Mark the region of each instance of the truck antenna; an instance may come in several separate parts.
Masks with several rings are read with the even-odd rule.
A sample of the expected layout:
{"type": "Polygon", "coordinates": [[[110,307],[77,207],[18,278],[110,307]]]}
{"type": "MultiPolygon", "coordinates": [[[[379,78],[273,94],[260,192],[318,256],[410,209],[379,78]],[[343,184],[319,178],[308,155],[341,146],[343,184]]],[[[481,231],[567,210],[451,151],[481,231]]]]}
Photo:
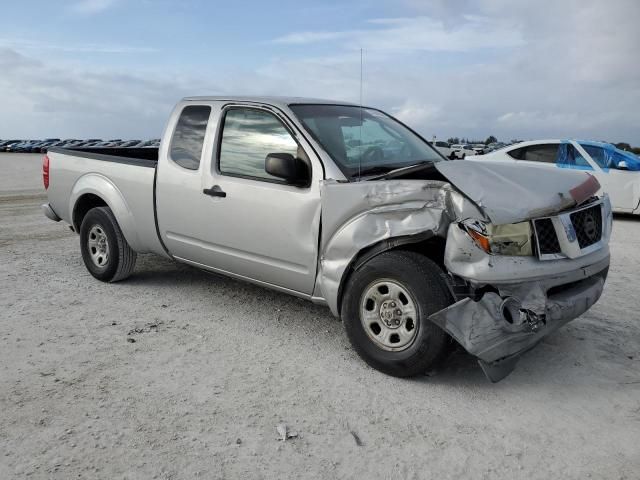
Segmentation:
{"type": "Polygon", "coordinates": [[[359,153],[358,160],[359,158],[358,167],[358,181],[360,181],[361,173],[361,163],[363,151],[362,146],[362,134],[363,112],[363,50],[364,49],[360,48],[360,74],[359,97],[359,111],[360,115],[359,134],[359,153]]]}

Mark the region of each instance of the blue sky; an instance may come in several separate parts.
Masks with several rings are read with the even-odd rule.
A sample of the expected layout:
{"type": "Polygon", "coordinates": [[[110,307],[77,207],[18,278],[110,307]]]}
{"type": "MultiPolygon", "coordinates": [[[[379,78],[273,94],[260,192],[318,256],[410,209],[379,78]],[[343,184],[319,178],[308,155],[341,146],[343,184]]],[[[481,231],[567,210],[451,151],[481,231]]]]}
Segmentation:
{"type": "Polygon", "coordinates": [[[159,137],[170,108],[182,96],[204,94],[256,94],[313,96],[358,101],[360,48],[364,49],[364,102],[392,112],[426,135],[512,138],[573,137],[640,143],[640,68],[638,61],[640,3],[634,0],[528,1],[507,0],[283,1],[258,1],[210,2],[199,0],[111,0],[21,1],[2,6],[3,27],[0,37],[0,137],[159,137]]]}

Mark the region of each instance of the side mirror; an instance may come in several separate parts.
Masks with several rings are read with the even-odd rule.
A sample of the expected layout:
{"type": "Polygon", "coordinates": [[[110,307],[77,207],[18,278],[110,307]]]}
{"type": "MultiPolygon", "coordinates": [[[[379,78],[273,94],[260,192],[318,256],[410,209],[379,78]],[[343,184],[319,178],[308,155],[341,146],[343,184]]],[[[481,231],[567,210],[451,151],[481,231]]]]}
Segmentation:
{"type": "Polygon", "coordinates": [[[269,174],[276,177],[284,179],[287,183],[298,186],[304,186],[308,185],[310,180],[309,175],[309,169],[306,163],[302,160],[288,153],[270,153],[266,156],[265,163],[265,171],[269,174]]]}
{"type": "Polygon", "coordinates": [[[617,165],[617,169],[622,170],[628,170],[628,166],[626,162],[627,161],[621,160],[623,161],[619,161],[617,165]]]}

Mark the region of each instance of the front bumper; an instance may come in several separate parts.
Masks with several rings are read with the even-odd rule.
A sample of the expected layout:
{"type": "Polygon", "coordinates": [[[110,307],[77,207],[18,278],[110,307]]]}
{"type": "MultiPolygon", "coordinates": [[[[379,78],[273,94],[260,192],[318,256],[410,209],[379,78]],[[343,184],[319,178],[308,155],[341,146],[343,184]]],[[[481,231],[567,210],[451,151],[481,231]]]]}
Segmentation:
{"type": "Polygon", "coordinates": [[[597,302],[602,293],[609,266],[608,251],[606,256],[591,264],[568,272],[530,281],[497,284],[476,301],[468,297],[430,316],[431,320],[445,330],[471,354],[477,357],[487,377],[494,382],[499,381],[512,371],[520,355],[534,346],[544,337],[582,314],[597,302]]]}

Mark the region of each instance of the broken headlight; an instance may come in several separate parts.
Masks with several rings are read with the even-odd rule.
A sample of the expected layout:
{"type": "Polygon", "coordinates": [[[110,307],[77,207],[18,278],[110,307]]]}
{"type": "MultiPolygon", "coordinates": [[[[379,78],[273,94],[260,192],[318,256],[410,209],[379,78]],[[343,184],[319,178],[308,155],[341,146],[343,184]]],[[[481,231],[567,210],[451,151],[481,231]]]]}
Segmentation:
{"type": "Polygon", "coordinates": [[[477,220],[466,220],[460,223],[461,228],[467,232],[477,246],[487,253],[499,255],[518,256],[530,256],[533,254],[532,245],[532,229],[529,221],[512,224],[498,225],[493,225],[477,220]]]}

